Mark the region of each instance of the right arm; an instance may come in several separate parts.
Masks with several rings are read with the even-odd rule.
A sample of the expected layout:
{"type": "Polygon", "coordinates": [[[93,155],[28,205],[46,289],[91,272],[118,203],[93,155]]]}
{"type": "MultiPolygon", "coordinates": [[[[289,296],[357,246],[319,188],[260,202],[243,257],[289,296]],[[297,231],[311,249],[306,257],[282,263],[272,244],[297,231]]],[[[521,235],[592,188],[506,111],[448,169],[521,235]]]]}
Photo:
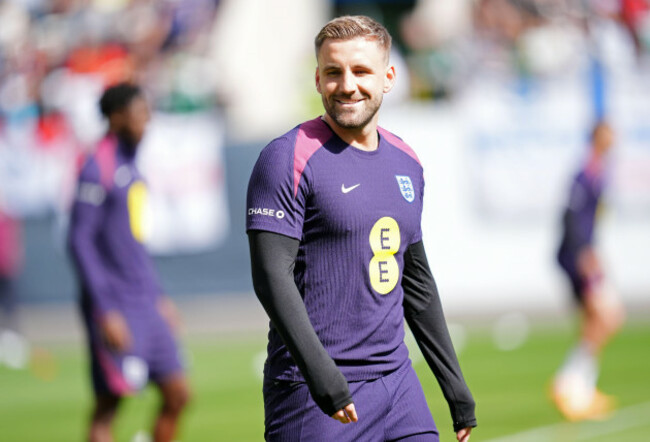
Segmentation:
{"type": "Polygon", "coordinates": [[[578,270],[583,277],[590,280],[598,279],[602,273],[599,260],[595,250],[588,235],[588,229],[585,228],[585,223],[589,222],[588,216],[585,212],[585,206],[593,202],[594,195],[591,190],[586,177],[583,175],[579,175],[572,184],[568,206],[564,216],[564,227],[566,231],[567,244],[570,250],[578,251],[577,262],[577,266],[578,270]]]}
{"type": "Polygon", "coordinates": [[[104,206],[107,192],[100,182],[98,167],[93,163],[87,163],[80,174],[76,196],[71,211],[68,240],[68,244],[75,267],[83,285],[91,297],[93,304],[99,315],[99,322],[105,341],[113,348],[120,350],[127,348],[130,344],[130,335],[124,319],[117,308],[117,302],[110,290],[106,276],[105,265],[98,249],[96,240],[102,225],[104,214],[104,206]]]}
{"type": "Polygon", "coordinates": [[[275,233],[256,230],[250,230],[248,234],[250,250],[252,274],[254,289],[257,296],[305,379],[313,399],[323,412],[342,422],[356,421],[351,395],[345,378],[321,343],[311,323],[303,301],[294,280],[293,272],[299,245],[299,240],[275,233]],[[350,420],[345,418],[346,413],[350,416],[350,420]]]}
{"type": "Polygon", "coordinates": [[[584,221],[582,220],[584,211],[589,198],[589,190],[583,181],[584,177],[578,176],[573,182],[571,187],[568,205],[564,215],[564,227],[566,231],[566,237],[568,241],[568,245],[571,250],[579,250],[589,245],[589,239],[583,227],[584,221]]]}
{"type": "Polygon", "coordinates": [[[422,240],[408,247],[404,256],[404,267],[402,285],[404,292],[403,306],[406,320],[424,357],[435,376],[448,403],[452,417],[454,430],[457,434],[459,441],[467,440],[472,427],[477,425],[475,414],[475,402],[463,376],[446,323],[438,290],[432,273],[430,269],[422,240]]]}

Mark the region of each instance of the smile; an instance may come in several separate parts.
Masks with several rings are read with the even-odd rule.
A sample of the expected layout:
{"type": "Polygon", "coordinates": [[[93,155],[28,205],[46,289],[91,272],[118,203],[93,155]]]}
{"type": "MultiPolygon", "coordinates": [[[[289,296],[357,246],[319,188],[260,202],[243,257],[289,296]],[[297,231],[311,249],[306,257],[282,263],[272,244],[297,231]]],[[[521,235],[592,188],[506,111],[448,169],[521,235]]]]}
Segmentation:
{"type": "Polygon", "coordinates": [[[334,100],[340,105],[345,106],[353,106],[358,104],[362,102],[363,100],[364,99],[356,100],[345,100],[338,99],[334,100]]]}

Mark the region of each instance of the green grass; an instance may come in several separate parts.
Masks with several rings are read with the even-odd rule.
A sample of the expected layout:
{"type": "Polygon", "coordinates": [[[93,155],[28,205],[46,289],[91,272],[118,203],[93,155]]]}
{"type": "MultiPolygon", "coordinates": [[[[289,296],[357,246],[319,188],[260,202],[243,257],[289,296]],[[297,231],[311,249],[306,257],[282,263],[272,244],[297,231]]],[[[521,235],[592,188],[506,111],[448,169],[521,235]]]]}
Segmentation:
{"type": "MultiPolygon", "coordinates": [[[[609,423],[565,424],[547,399],[546,392],[549,380],[572,343],[572,333],[565,328],[535,327],[524,345],[513,351],[503,352],[494,348],[488,328],[469,329],[467,343],[459,356],[465,376],[476,398],[479,426],[472,435],[472,441],[487,440],[544,426],[551,426],[546,441],[592,440],[643,440],[650,429],[650,421],[617,427],[616,415],[609,423]]],[[[260,368],[253,360],[265,349],[265,335],[261,334],[245,337],[223,336],[186,339],[194,398],[183,423],[179,439],[183,441],[262,441],[263,427],[260,368]]],[[[79,343],[36,348],[35,362],[30,370],[12,371],[0,365],[0,440],[4,442],[30,441],[67,442],[82,441],[90,397],[86,356],[79,343]]],[[[647,379],[650,369],[650,324],[637,322],[626,327],[607,349],[603,359],[600,385],[605,392],[617,396],[622,408],[650,401],[650,383],[647,379]]],[[[116,441],[130,441],[136,432],[149,429],[156,407],[156,391],[150,388],[140,395],[126,400],[117,420],[116,441]]],[[[415,364],[443,441],[455,440],[447,407],[434,378],[423,361],[415,364]]]]}

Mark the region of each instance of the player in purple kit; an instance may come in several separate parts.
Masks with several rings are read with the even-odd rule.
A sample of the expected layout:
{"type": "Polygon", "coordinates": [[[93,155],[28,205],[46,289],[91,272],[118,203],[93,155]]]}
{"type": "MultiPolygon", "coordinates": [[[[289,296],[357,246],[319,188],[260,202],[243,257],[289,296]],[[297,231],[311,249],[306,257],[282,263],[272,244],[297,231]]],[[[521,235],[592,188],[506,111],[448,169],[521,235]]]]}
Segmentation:
{"type": "Polygon", "coordinates": [[[391,38],[383,26],[364,16],[345,16],[330,21],[316,37],[316,86],[325,107],[325,115],[302,124],[268,144],[261,153],[250,178],[247,202],[247,222],[254,289],[271,320],[267,359],[264,370],[265,439],[276,441],[390,441],[394,440],[438,441],[438,433],[404,343],[404,321],[405,317],[448,402],[458,440],[466,442],[475,423],[474,401],[464,380],[447,329],[435,282],[428,265],[422,242],[421,221],[424,182],[422,168],[415,153],[401,139],[378,126],[378,113],[384,94],[391,90],[396,74],[388,59],[391,38]]]}
{"type": "Polygon", "coordinates": [[[566,360],[556,375],[552,387],[552,397],[561,413],[569,420],[600,419],[612,411],[614,404],[613,399],[601,393],[596,387],[598,372],[598,357],[606,343],[624,323],[624,309],[617,295],[604,276],[601,262],[594,246],[594,233],[597,217],[597,213],[605,183],[606,159],[614,141],[614,134],[610,125],[604,121],[599,121],[592,131],[589,155],[587,161],[572,182],[569,200],[563,216],[563,232],[557,260],[571,283],[573,294],[582,314],[582,320],[580,341],[569,353],[566,360]]]}
{"type": "Polygon", "coordinates": [[[168,298],[163,296],[153,264],[142,243],[144,235],[144,205],[146,197],[146,187],[135,165],[135,156],[149,119],[148,106],[139,88],[128,84],[120,84],[107,89],[100,100],[100,109],[110,124],[108,133],[82,167],[76,197],[72,209],[69,232],[69,245],[81,286],[81,307],[88,336],[95,401],[88,436],[89,441],[112,441],[111,426],[121,398],[142,388],[151,380],[159,387],[162,403],[153,430],[154,441],[171,441],[175,432],[180,415],[188,400],[189,388],[173,334],[176,318],[174,306],[168,298]]]}

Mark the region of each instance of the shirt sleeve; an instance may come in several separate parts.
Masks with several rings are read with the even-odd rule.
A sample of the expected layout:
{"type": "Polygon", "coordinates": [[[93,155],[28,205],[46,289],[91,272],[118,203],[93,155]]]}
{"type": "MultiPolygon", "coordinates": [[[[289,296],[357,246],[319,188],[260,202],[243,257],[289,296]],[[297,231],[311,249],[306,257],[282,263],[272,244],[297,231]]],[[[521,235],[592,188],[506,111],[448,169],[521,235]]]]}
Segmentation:
{"type": "Polygon", "coordinates": [[[583,174],[576,177],[571,187],[568,207],[565,212],[563,221],[570,250],[579,250],[590,244],[590,240],[588,230],[584,228],[590,221],[586,212],[589,203],[592,198],[587,180],[583,174]]]}
{"type": "Polygon", "coordinates": [[[246,225],[247,231],[254,230],[262,230],[277,233],[297,239],[301,238],[304,218],[305,198],[307,190],[304,174],[301,174],[299,183],[295,184],[294,167],[294,146],[289,137],[282,137],[273,141],[263,149],[254,167],[249,182],[247,197],[247,210],[246,225]]]}
{"type": "MultiPolygon", "coordinates": [[[[417,196],[418,210],[418,219],[421,221],[422,217],[424,200],[424,196],[425,184],[422,167],[417,175],[418,178],[415,185],[416,186],[415,191],[417,196]]],[[[422,233],[421,222],[420,222],[417,230],[414,234],[409,244],[414,244],[422,240],[422,233]]]]}
{"type": "Polygon", "coordinates": [[[255,293],[281,337],[305,379],[312,397],[321,410],[330,416],[352,402],[347,381],[325,349],[318,337],[309,319],[308,314],[293,277],[295,261],[299,246],[298,240],[270,232],[250,231],[249,236],[252,276],[255,293]]]}
{"type": "Polygon", "coordinates": [[[402,284],[404,291],[404,310],[406,320],[424,357],[435,376],[449,405],[455,431],[468,427],[475,427],[477,423],[475,416],[475,402],[465,381],[460,368],[447,327],[436,284],[430,269],[422,242],[418,242],[408,247],[406,251],[402,284]]]}
{"type": "Polygon", "coordinates": [[[82,170],[79,177],[77,191],[71,212],[68,236],[68,246],[74,263],[82,284],[91,296],[94,306],[103,314],[116,308],[116,300],[111,292],[106,274],[106,268],[97,244],[98,235],[102,225],[107,197],[107,189],[101,184],[99,169],[94,161],[88,161],[82,170]]]}

